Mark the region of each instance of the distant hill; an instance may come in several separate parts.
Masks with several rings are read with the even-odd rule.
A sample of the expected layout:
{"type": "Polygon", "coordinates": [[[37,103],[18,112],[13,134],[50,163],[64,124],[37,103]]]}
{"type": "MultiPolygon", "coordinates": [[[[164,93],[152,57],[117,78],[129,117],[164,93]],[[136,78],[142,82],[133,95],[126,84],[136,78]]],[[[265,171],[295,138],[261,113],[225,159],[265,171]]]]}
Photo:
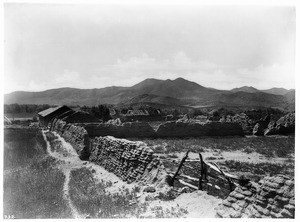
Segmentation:
{"type": "Polygon", "coordinates": [[[275,88],[276,87],[269,89],[265,90],[261,90],[262,92],[278,95],[283,95],[287,93],[288,93],[289,90],[282,88],[275,88]]]}
{"type": "Polygon", "coordinates": [[[235,88],[230,91],[235,92],[243,92],[254,93],[259,92],[259,90],[253,87],[249,86],[242,86],[244,87],[235,88]]]}
{"type": "Polygon", "coordinates": [[[168,80],[147,79],[138,84],[131,87],[131,89],[140,91],[139,92],[139,94],[149,94],[153,95],[166,96],[176,98],[186,98],[197,97],[201,94],[203,96],[213,94],[214,94],[219,91],[218,90],[206,88],[194,82],[189,81],[182,78],[178,78],[174,80],[166,79],[168,80]]]}
{"type": "Polygon", "coordinates": [[[171,106],[179,106],[184,105],[182,101],[178,99],[170,97],[164,96],[160,96],[149,94],[144,94],[137,96],[123,103],[120,104],[123,105],[128,105],[146,103],[151,104],[149,103],[155,104],[159,104],[171,106]]]}
{"type": "Polygon", "coordinates": [[[239,106],[252,106],[271,107],[284,107],[288,106],[288,102],[284,96],[271,94],[260,92],[253,93],[243,92],[234,92],[236,93],[222,94],[218,95],[216,102],[219,104],[223,103],[224,105],[239,106]]]}
{"type": "MultiPolygon", "coordinates": [[[[86,105],[91,106],[101,104],[133,104],[142,103],[157,104],[169,106],[217,106],[215,105],[246,106],[281,107],[281,108],[294,107],[295,99],[295,91],[288,91],[282,95],[273,94],[260,91],[252,87],[246,87],[236,88],[232,90],[219,90],[211,88],[207,88],[196,83],[180,78],[173,80],[169,80],[147,79],[131,87],[124,87],[116,86],[94,89],[60,88],[37,92],[29,92],[19,91],[4,95],[4,104],[10,104],[14,103],[25,104],[76,105],[86,105]]],[[[272,92],[283,93],[284,90],[274,90],[277,88],[271,88],[272,92]]]]}

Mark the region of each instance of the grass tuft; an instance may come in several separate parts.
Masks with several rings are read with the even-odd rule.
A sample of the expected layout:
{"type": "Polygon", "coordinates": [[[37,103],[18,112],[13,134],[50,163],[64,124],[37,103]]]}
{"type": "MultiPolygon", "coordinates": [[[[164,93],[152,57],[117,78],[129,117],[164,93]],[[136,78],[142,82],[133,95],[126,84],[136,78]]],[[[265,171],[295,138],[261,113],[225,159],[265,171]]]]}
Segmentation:
{"type": "Polygon", "coordinates": [[[84,215],[88,215],[89,218],[122,218],[134,215],[134,216],[138,217],[144,210],[144,208],[140,206],[137,206],[137,199],[136,195],[140,190],[138,187],[131,191],[126,188],[123,193],[118,193],[112,194],[105,191],[104,189],[113,185],[110,183],[106,183],[102,181],[98,184],[93,178],[93,176],[89,169],[85,168],[82,168],[71,171],[70,188],[70,196],[73,203],[80,213],[84,215]]]}

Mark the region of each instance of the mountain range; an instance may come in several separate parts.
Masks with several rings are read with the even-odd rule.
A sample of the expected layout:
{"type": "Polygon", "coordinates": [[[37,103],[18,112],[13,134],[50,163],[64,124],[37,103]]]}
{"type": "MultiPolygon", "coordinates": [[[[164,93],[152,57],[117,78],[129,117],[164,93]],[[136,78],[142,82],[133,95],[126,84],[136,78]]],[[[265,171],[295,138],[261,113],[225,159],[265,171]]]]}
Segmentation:
{"type": "Polygon", "coordinates": [[[85,105],[91,106],[101,104],[124,104],[128,105],[141,103],[158,104],[174,106],[202,107],[217,106],[263,107],[274,107],[289,110],[293,110],[295,106],[295,89],[288,90],[283,88],[273,88],[266,90],[259,90],[250,86],[246,86],[229,90],[221,90],[205,87],[182,78],[178,78],[174,80],[169,80],[147,79],[131,87],[122,87],[116,86],[94,89],[62,88],[54,89],[38,92],[17,91],[4,95],[4,103],[7,104],[17,103],[22,104],[30,104],[85,105]]]}

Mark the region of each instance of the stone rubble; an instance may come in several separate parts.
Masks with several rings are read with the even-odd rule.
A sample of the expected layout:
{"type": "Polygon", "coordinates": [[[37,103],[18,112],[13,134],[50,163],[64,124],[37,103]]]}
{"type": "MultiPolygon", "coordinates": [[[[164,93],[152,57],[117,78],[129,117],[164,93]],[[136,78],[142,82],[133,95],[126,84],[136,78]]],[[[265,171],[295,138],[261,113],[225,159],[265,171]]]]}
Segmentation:
{"type": "Polygon", "coordinates": [[[258,183],[250,182],[244,186],[238,186],[217,208],[217,217],[226,218],[295,218],[295,195],[294,180],[282,175],[272,177],[266,177],[258,183]]]}

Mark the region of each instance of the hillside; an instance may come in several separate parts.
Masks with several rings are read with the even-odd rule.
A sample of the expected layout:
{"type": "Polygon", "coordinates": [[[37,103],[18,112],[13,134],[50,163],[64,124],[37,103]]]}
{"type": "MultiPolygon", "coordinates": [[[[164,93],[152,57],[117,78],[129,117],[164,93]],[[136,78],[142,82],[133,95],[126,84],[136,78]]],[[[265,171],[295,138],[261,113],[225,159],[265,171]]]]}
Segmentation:
{"type": "Polygon", "coordinates": [[[265,90],[261,90],[262,92],[278,95],[284,95],[289,92],[289,90],[282,88],[275,88],[276,87],[269,89],[265,90]]]}
{"type": "Polygon", "coordinates": [[[123,103],[120,104],[123,105],[128,105],[146,103],[150,103],[166,105],[175,106],[179,106],[183,105],[183,102],[181,100],[171,97],[164,96],[160,96],[149,94],[144,94],[137,96],[123,103]]]}
{"type": "Polygon", "coordinates": [[[259,90],[253,87],[249,86],[242,86],[244,87],[235,88],[230,91],[235,92],[245,92],[252,93],[259,92],[259,90]]]}
{"type": "Polygon", "coordinates": [[[219,104],[223,103],[224,105],[239,106],[252,106],[271,107],[280,107],[285,108],[288,104],[288,102],[284,96],[271,94],[260,92],[253,93],[243,92],[234,92],[236,93],[220,94],[216,97],[216,103],[219,104]]]}
{"type": "Polygon", "coordinates": [[[178,78],[174,80],[169,80],[147,79],[131,87],[122,87],[116,86],[94,89],[60,88],[37,92],[29,92],[19,91],[4,95],[4,103],[9,104],[16,103],[25,104],[76,105],[85,105],[92,106],[100,104],[131,104],[144,103],[177,106],[214,106],[218,105],[241,106],[251,106],[255,107],[259,106],[268,107],[280,107],[284,109],[294,109],[295,97],[295,91],[291,90],[282,95],[278,95],[274,94],[285,91],[281,89],[277,90],[273,87],[270,93],[263,92],[252,87],[242,87],[227,91],[204,87],[194,82],[189,81],[182,78],[178,78]]]}

